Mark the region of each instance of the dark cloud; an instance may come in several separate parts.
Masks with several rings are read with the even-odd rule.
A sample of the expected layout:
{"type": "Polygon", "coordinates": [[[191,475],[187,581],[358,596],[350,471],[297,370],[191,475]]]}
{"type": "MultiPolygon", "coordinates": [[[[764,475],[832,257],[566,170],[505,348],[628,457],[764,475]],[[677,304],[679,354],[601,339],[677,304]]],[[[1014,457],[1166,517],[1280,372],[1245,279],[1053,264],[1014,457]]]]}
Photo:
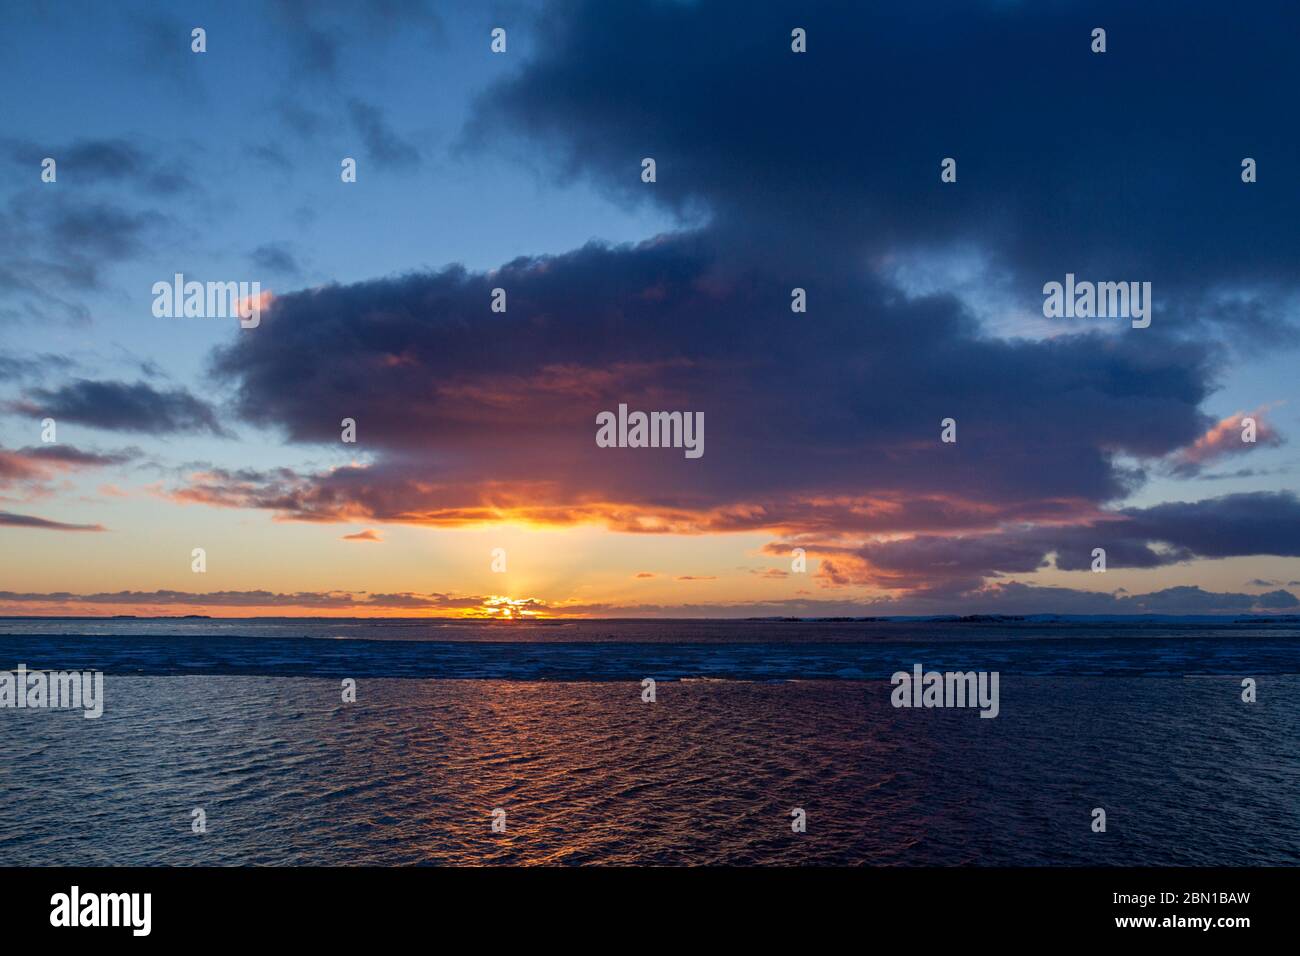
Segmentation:
{"type": "Polygon", "coordinates": [[[14,381],[26,379],[39,379],[48,374],[68,372],[76,363],[64,356],[45,353],[25,356],[13,355],[0,355],[0,381],[14,381]]]}
{"type": "Polygon", "coordinates": [[[29,515],[24,515],[0,510],[0,526],[61,531],[90,532],[102,532],[106,530],[102,525],[69,524],[29,515]]]}
{"type": "Polygon", "coordinates": [[[1242,468],[1228,473],[1200,473],[1193,476],[1199,481],[1219,481],[1266,476],[1275,472],[1270,470],[1242,468]]]}
{"type": "Polygon", "coordinates": [[[0,446],[0,489],[18,488],[32,494],[48,492],[51,481],[61,475],[81,470],[122,465],[137,459],[141,454],[138,449],[132,448],[106,453],[87,451],[69,445],[56,443],[11,450],[0,446]]]}
{"type": "Polygon", "coordinates": [[[1120,536],[1165,542],[1173,546],[1184,548],[1201,557],[1216,558],[1253,554],[1300,556],[1300,500],[1293,491],[1242,493],[1194,502],[1171,502],[1140,509],[1126,509],[1120,513],[1128,520],[1119,522],[1120,536]]]}
{"type": "MultiPolygon", "coordinates": [[[[1009,614],[1114,615],[1118,617],[1158,614],[1183,615],[1268,614],[1300,608],[1300,599],[1285,590],[1268,594],[1249,594],[1207,591],[1193,587],[1170,588],[1146,594],[1110,593],[1010,583],[987,588],[961,598],[961,614],[1009,614]]],[[[888,617],[892,615],[944,615],[952,612],[952,602],[929,596],[882,597],[872,601],[824,600],[817,598],[790,598],[772,601],[739,601],[714,604],[566,604],[559,608],[565,613],[611,617],[645,618],[846,617],[888,617]]]]}
{"type": "Polygon", "coordinates": [[[126,464],[138,458],[141,453],[136,447],[108,453],[86,451],[67,444],[54,443],[21,449],[17,453],[25,456],[28,460],[39,463],[48,463],[70,468],[105,467],[126,464]]]}
{"type": "Polygon", "coordinates": [[[1300,66],[1287,41],[1300,27],[1300,8],[1283,0],[1265,3],[1228,23],[1211,7],[1181,7],[1176,17],[1158,5],[1058,3],[1022,4],[953,0],[888,8],[831,0],[788,8],[731,1],[699,4],[577,0],[550,4],[533,60],[483,96],[466,139],[470,146],[514,141],[552,161],[558,178],[586,177],[629,201],[654,202],[689,216],[704,214],[737,243],[789,265],[834,262],[853,269],[918,250],[977,248],[1026,309],[1040,309],[1042,283],[1074,272],[1082,278],[1152,280],[1159,305],[1149,337],[1194,337],[1227,325],[1245,341],[1296,341],[1286,299],[1295,293],[1300,195],[1290,187],[1288,168],[1298,146],[1295,127],[1278,121],[1272,91],[1300,83],[1300,66]],[[1104,21],[1111,42],[1104,56],[1089,52],[1091,27],[1104,21]],[[1240,162],[1247,155],[1260,161],[1260,182],[1242,184],[1240,162]],[[944,156],[958,159],[958,183],[940,184],[939,163],[944,156]],[[808,54],[790,53],[790,29],[808,29],[808,54]],[[648,155],[658,162],[658,182],[640,183],[640,160],[648,155]]]}
{"type": "Polygon", "coordinates": [[[150,211],[133,211],[108,202],[71,200],[60,194],[37,204],[29,194],[11,197],[7,216],[0,220],[0,237],[13,242],[19,252],[13,273],[29,275],[28,281],[14,280],[9,284],[17,288],[38,289],[43,282],[58,281],[64,288],[83,289],[98,288],[101,261],[120,261],[138,254],[145,248],[150,235],[164,220],[161,215],[150,211]]]}
{"type": "Polygon", "coordinates": [[[360,450],[379,453],[373,466],[342,469],[262,491],[298,515],[350,513],[388,520],[436,521],[530,502],[564,520],[601,520],[627,530],[732,530],[784,526],[810,531],[995,526],[999,521],[1065,518],[1125,495],[1142,477],[1116,463],[1115,455],[1162,456],[1194,441],[1209,424],[1197,406],[1211,391],[1208,355],[1191,344],[1156,350],[1119,349],[1100,335],[1039,342],[985,340],[953,299],[902,300],[872,277],[844,277],[815,291],[815,321],[790,314],[789,290],[799,279],[735,259],[707,233],[665,237],[631,247],[588,246],[565,255],[518,260],[489,275],[455,269],[282,295],[262,319],[269,334],[241,337],[214,356],[215,373],[236,385],[238,413],[251,422],[283,428],[292,441],[338,443],[341,418],[357,420],[360,450]],[[706,453],[696,461],[667,450],[634,453],[595,447],[595,415],[624,402],[632,408],[704,411],[706,453]],[[959,420],[958,444],[940,443],[940,421],[951,415],[959,420]],[[508,290],[507,313],[489,311],[495,287],[508,290]]]}
{"type": "Polygon", "coordinates": [[[418,149],[399,135],[386,120],[382,110],[375,105],[353,98],[348,104],[349,117],[354,128],[361,137],[368,157],[380,166],[393,168],[416,166],[420,159],[418,149]]]}
{"type": "Polygon", "coordinates": [[[196,25],[187,18],[174,18],[167,14],[162,14],[156,9],[148,9],[136,16],[132,25],[136,40],[128,54],[139,71],[159,77],[159,82],[181,89],[191,103],[207,103],[207,91],[202,81],[203,71],[195,69],[192,48],[192,31],[196,25]]]}
{"type": "Polygon", "coordinates": [[[1300,607],[1300,602],[1294,594],[1282,589],[1278,589],[1267,593],[1257,596],[1256,603],[1259,608],[1271,610],[1280,609],[1289,609],[1300,607]]]}
{"type": "Polygon", "coordinates": [[[114,265],[146,253],[167,218],[154,210],[130,210],[114,202],[80,197],[56,184],[44,193],[20,192],[11,197],[0,221],[0,248],[12,251],[0,265],[0,303],[0,319],[46,322],[52,317],[70,323],[85,324],[91,315],[79,296],[105,287],[105,271],[114,265]]]}
{"type": "Polygon", "coordinates": [[[254,158],[268,166],[287,173],[293,170],[294,166],[284,151],[275,144],[259,144],[250,148],[249,152],[254,158]]]}
{"type": "Polygon", "coordinates": [[[291,278],[299,276],[302,270],[288,243],[280,242],[273,242],[260,245],[251,253],[250,258],[256,268],[285,277],[291,278]]]}
{"type": "Polygon", "coordinates": [[[107,430],[161,434],[188,433],[204,433],[230,438],[230,433],[221,425],[212,406],[183,389],[157,390],[143,382],[129,383],[79,379],[57,389],[31,389],[25,398],[11,404],[13,410],[29,415],[73,422],[107,430]]]}
{"type": "MultiPolygon", "coordinates": [[[[1283,591],[1267,595],[1207,591],[1195,586],[1177,586],[1145,594],[1102,593],[1055,587],[1039,587],[1010,582],[981,590],[962,599],[962,613],[1004,613],[1023,614],[1046,613],[1079,614],[1199,614],[1240,613],[1286,609],[1300,605],[1295,596],[1283,591]]],[[[914,607],[924,606],[911,599],[903,599],[902,605],[911,600],[914,607]]]]}
{"type": "MultiPolygon", "coordinates": [[[[1173,502],[1145,508],[1121,509],[1084,524],[1011,528],[980,535],[919,535],[904,539],[869,543],[858,548],[821,548],[827,557],[819,573],[827,583],[837,586],[860,584],[949,595],[966,595],[979,589],[990,578],[1029,573],[1052,565],[1066,571],[1087,571],[1093,566],[1093,549],[1104,549],[1106,569],[1159,567],[1193,560],[1258,555],[1300,557],[1300,499],[1290,492],[1236,494],[1193,502],[1173,502]]],[[[773,554],[789,553],[789,545],[773,544],[767,550],[773,554]]]]}
{"type": "Polygon", "coordinates": [[[288,98],[281,98],[274,106],[275,112],[286,125],[302,138],[309,139],[317,135],[327,124],[326,118],[319,113],[300,103],[288,98]]]}
{"type": "Polygon", "coordinates": [[[147,230],[157,226],[162,220],[158,214],[146,211],[134,212],[106,204],[96,203],[58,209],[47,223],[53,238],[62,245],[73,247],[90,256],[105,260],[122,260],[138,254],[144,248],[143,237],[147,230]]]}
{"type": "Polygon", "coordinates": [[[276,0],[272,7],[284,28],[280,32],[288,43],[297,73],[304,71],[319,79],[335,79],[349,48],[357,46],[358,34],[367,41],[366,49],[370,55],[381,56],[385,44],[396,37],[414,32],[422,33],[427,39],[437,39],[442,35],[443,23],[435,4],[419,0],[374,0],[366,5],[364,16],[357,18],[357,8],[346,0],[276,0]]]}
{"type": "MultiPolygon", "coordinates": [[[[962,614],[1067,615],[1137,616],[1150,615],[1212,615],[1285,612],[1300,605],[1300,600],[1285,590],[1266,595],[1207,591],[1198,587],[1174,587],[1145,594],[1106,593],[1058,587],[1044,587],[1013,583],[996,584],[963,597],[959,606],[962,614]]],[[[618,617],[692,617],[701,618],[775,616],[788,617],[879,616],[920,616],[952,614],[953,602],[930,595],[908,595],[863,601],[802,598],[711,603],[637,604],[567,603],[553,607],[567,614],[618,617]]]]}
{"type": "MultiPolygon", "coordinates": [[[[37,183],[37,188],[15,190],[0,217],[0,247],[10,251],[0,269],[0,319],[48,321],[52,317],[81,324],[90,320],[89,310],[80,297],[105,288],[113,267],[148,254],[172,217],[152,206],[152,200],[176,201],[179,194],[200,193],[199,185],[188,175],[192,158],[179,156],[173,149],[134,136],[43,141],[0,139],[0,157],[23,182],[37,183]],[[57,162],[57,182],[40,184],[41,162],[48,156],[57,162]]],[[[172,43],[188,55],[188,41],[172,43]]]]}
{"type": "Polygon", "coordinates": [[[6,140],[3,146],[14,165],[35,175],[46,157],[56,159],[59,183],[133,185],[152,194],[172,194],[197,188],[179,161],[165,158],[161,149],[152,148],[147,151],[136,142],[119,138],[79,139],[68,142],[36,143],[29,141],[6,140]]]}

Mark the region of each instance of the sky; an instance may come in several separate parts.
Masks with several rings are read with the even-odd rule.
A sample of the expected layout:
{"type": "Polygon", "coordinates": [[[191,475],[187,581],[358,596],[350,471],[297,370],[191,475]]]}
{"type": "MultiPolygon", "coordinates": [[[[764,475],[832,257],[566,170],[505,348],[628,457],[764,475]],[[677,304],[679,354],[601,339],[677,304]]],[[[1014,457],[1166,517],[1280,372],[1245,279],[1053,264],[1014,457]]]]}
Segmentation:
{"type": "Polygon", "coordinates": [[[1300,612],[1300,500],[1297,495],[1300,196],[1293,177],[1300,137],[1286,107],[1300,75],[1291,47],[1300,11],[1281,1],[1229,16],[1213,3],[978,2],[764,4],[670,0],[465,3],[221,2],[8,4],[0,14],[0,614],[288,614],[487,617],[1300,612]],[[265,306],[255,329],[229,317],[158,317],[152,288],[179,273],[192,282],[259,282],[265,306]],[[703,416],[704,452],[599,445],[597,415],[620,407],[703,416]],[[1115,317],[1046,317],[1044,284],[1078,281],[1151,283],[1149,328],[1115,317]]]}

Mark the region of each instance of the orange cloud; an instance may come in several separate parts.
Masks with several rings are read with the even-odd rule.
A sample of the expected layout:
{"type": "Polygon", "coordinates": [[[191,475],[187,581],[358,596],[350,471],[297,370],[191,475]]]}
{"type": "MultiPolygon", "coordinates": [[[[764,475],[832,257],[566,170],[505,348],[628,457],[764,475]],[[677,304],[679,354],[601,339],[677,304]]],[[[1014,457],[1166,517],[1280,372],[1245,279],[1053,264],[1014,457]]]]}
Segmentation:
{"type": "Polygon", "coordinates": [[[274,511],[277,521],[393,523],[449,527],[466,527],[499,523],[538,527],[597,525],[621,533],[691,535],[769,531],[793,538],[860,539],[862,535],[939,531],[950,533],[994,530],[1008,523],[1067,524],[1100,519],[1106,514],[1088,501],[1066,497],[992,503],[953,494],[920,495],[901,489],[866,495],[774,495],[766,499],[709,506],[698,501],[633,498],[615,500],[556,481],[536,480],[435,482],[399,467],[384,465],[352,465],[317,474],[299,474],[284,468],[260,473],[213,471],[191,474],[187,485],[163,493],[176,502],[274,511]]]}

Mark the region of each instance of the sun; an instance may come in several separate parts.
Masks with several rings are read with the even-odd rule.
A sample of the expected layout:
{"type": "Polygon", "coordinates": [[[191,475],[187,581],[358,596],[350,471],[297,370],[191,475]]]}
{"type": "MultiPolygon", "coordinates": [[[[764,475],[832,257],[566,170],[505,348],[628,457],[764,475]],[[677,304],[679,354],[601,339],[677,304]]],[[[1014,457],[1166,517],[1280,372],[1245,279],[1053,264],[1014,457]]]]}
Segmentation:
{"type": "Polygon", "coordinates": [[[531,598],[518,599],[494,595],[484,600],[480,606],[475,609],[472,616],[501,620],[522,620],[542,616],[542,612],[536,608],[540,603],[531,598]]]}

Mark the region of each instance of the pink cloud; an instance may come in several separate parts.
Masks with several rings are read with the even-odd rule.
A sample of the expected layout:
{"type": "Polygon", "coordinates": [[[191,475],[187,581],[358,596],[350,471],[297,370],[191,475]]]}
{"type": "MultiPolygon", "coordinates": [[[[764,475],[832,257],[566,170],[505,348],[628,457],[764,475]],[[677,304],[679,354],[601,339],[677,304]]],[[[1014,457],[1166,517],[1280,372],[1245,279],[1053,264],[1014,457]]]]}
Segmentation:
{"type": "Polygon", "coordinates": [[[1174,455],[1175,470],[1181,472],[1197,471],[1203,464],[1234,454],[1248,452],[1259,446],[1276,446],[1282,443],[1281,435],[1263,418],[1272,405],[1264,405],[1252,412],[1238,412],[1219,421],[1193,443],[1174,455]],[[1244,422],[1248,417],[1255,421],[1255,439],[1253,443],[1244,440],[1244,422]]]}

